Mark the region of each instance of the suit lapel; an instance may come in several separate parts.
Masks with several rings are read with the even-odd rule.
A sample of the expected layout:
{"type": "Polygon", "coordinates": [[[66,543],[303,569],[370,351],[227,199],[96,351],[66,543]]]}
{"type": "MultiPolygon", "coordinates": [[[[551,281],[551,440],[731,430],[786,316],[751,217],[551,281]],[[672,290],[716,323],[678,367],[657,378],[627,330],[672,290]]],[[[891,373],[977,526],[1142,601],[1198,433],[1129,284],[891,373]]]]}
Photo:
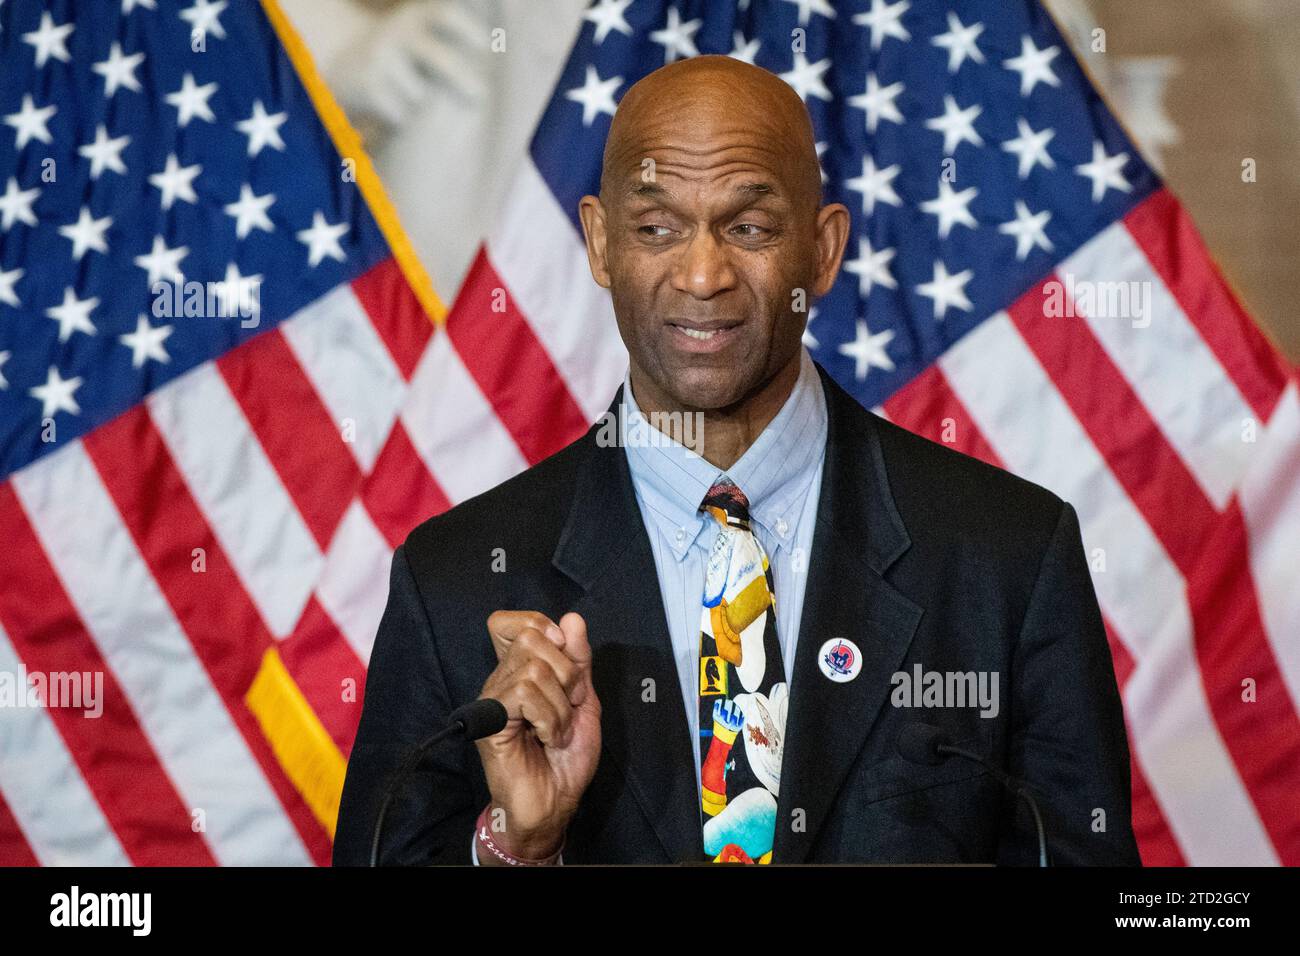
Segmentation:
{"type": "Polygon", "coordinates": [[[593,651],[593,682],[602,706],[602,757],[617,765],[671,861],[697,861],[703,857],[703,844],[689,728],[685,718],[678,677],[652,551],[639,508],[621,440],[621,385],[605,417],[596,423],[584,438],[588,457],[578,475],[572,508],[553,558],[553,564],[585,590],[572,609],[584,617],[593,651]],[[645,699],[652,689],[654,702],[645,699]]]}
{"type": "Polygon", "coordinates": [[[790,864],[804,861],[890,690],[890,678],[902,662],[923,611],[884,579],[884,571],[910,547],[910,540],[893,503],[873,418],[818,365],[827,401],[828,423],[827,448],[792,680],[779,794],[774,861],[790,864]],[[833,638],[850,639],[862,653],[862,666],[855,678],[842,684],[824,676],[819,663],[821,647],[833,638]]]}

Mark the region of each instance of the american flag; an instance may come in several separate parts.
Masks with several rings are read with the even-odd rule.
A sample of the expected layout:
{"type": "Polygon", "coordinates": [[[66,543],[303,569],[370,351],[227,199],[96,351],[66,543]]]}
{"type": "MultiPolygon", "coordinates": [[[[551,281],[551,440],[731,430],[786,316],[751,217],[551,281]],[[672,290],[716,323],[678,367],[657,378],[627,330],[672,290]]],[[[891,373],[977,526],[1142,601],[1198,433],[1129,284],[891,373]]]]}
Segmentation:
{"type": "Polygon", "coordinates": [[[409,430],[402,411],[418,380],[436,385],[432,321],[442,311],[404,243],[366,159],[275,5],[231,0],[141,0],[34,3],[10,1],[0,8],[0,513],[0,864],[326,864],[391,550],[422,515],[448,506],[416,452],[440,434],[418,402],[409,430]],[[65,682],[101,674],[96,715],[84,705],[93,685],[65,682]],[[80,690],[76,698],[53,693],[58,679],[80,690]]]}
{"type": "Polygon", "coordinates": [[[1050,487],[1076,506],[1110,634],[1133,747],[1136,829],[1146,863],[1300,863],[1300,602],[1293,571],[1300,532],[1300,403],[1295,382],[1221,280],[1190,222],[1101,102],[1046,13],[1032,0],[751,0],[739,3],[602,0],[590,9],[505,206],[446,317],[420,278],[362,157],[272,3],[126,1],[0,6],[0,110],[14,135],[0,137],[0,280],[0,456],[0,672],[103,672],[103,716],[93,720],[70,708],[0,707],[0,862],[324,863],[392,551],[412,525],[513,475],[576,439],[606,407],[627,366],[607,295],[591,281],[576,217],[578,197],[596,190],[608,118],[630,83],[669,60],[703,53],[733,54],[781,74],[807,102],[819,141],[827,199],[846,202],[855,219],[843,276],[812,314],[806,341],[816,358],[864,403],[897,422],[1050,487]],[[257,326],[245,318],[156,318],[151,273],[221,283],[220,303],[260,275],[257,326]]]}

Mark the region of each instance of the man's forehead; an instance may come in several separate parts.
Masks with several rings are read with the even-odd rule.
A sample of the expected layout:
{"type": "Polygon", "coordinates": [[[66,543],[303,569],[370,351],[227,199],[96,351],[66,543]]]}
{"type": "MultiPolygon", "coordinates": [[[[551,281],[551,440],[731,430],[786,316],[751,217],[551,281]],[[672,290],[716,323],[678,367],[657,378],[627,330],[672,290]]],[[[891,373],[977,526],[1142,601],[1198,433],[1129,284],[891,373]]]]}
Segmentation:
{"type": "Polygon", "coordinates": [[[811,125],[802,101],[774,74],[720,57],[690,66],[670,66],[639,81],[622,100],[612,122],[602,164],[602,191],[615,190],[621,196],[655,198],[707,189],[711,194],[723,190],[758,198],[772,196],[818,202],[821,191],[811,125]]]}
{"type": "Polygon", "coordinates": [[[792,189],[792,179],[799,174],[788,150],[735,144],[717,148],[670,146],[658,148],[621,150],[611,157],[608,172],[613,176],[613,185],[628,194],[653,195],[662,194],[663,187],[675,191],[707,185],[730,190],[742,190],[755,194],[784,195],[792,189]],[[660,188],[640,189],[644,186],[660,188]]]}
{"type": "Polygon", "coordinates": [[[642,111],[616,127],[611,127],[611,151],[622,158],[648,156],[665,160],[692,161],[746,154],[771,162],[782,154],[794,136],[793,132],[768,116],[738,108],[724,115],[714,110],[703,112],[661,112],[650,118],[642,111]]]}
{"type": "Polygon", "coordinates": [[[630,177],[623,185],[622,192],[628,197],[652,200],[670,198],[693,186],[712,185],[739,198],[761,199],[767,197],[783,197],[785,192],[776,181],[765,178],[757,178],[751,173],[738,173],[713,182],[705,182],[691,178],[683,183],[683,178],[669,174],[657,180],[646,181],[639,177],[630,177]]]}

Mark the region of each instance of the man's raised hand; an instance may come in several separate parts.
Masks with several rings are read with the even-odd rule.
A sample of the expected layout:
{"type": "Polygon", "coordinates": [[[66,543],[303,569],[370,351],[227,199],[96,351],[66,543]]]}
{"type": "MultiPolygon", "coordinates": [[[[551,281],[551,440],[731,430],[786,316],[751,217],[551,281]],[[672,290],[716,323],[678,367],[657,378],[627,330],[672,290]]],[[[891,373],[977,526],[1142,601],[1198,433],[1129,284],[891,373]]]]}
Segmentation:
{"type": "Polygon", "coordinates": [[[530,611],[495,611],[486,622],[499,664],[482,687],[480,698],[494,698],[504,704],[510,721],[500,733],[476,742],[492,798],[492,809],[503,811],[505,831],[492,837],[519,858],[541,858],[553,854],[563,842],[564,832],[595,772],[600,750],[600,706],[591,681],[592,656],[583,618],[572,611],[563,616],[558,625],[542,613],[530,611]]]}

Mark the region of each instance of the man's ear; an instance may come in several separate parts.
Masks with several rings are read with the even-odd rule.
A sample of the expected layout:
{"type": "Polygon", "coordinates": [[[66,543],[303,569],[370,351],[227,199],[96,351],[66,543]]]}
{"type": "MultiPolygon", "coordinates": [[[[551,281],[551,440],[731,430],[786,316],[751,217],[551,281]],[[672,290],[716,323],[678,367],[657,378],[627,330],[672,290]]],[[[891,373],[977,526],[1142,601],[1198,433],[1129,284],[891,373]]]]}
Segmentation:
{"type": "Polygon", "coordinates": [[[606,250],[607,235],[606,228],[605,211],[599,197],[585,194],[579,202],[579,213],[591,272],[596,283],[605,288],[610,287],[610,277],[607,263],[606,250]]]}
{"type": "Polygon", "coordinates": [[[848,209],[841,203],[831,203],[819,209],[816,226],[817,272],[813,297],[819,298],[829,292],[837,276],[849,234],[850,216],[848,209]]]}

